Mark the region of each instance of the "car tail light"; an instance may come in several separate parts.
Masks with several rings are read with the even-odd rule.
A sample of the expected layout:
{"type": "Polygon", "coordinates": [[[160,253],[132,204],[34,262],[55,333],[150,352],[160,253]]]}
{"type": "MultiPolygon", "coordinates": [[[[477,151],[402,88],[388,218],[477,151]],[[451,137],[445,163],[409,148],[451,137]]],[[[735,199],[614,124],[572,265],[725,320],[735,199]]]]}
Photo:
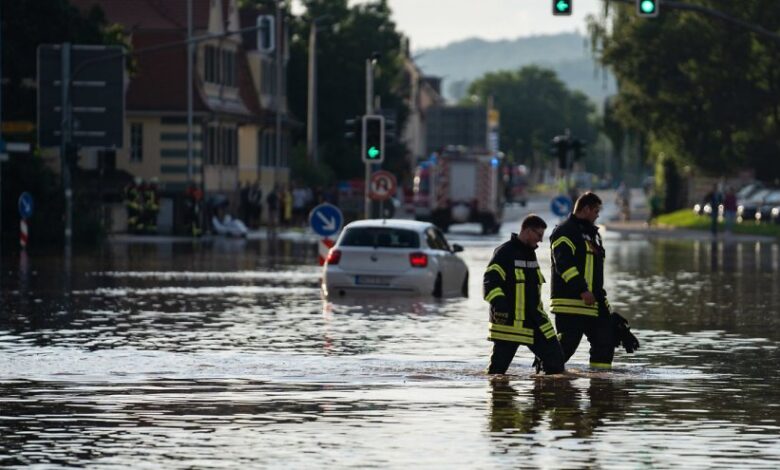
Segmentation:
{"type": "Polygon", "coordinates": [[[427,254],[419,252],[414,252],[409,255],[410,261],[411,266],[421,268],[427,267],[428,263],[428,258],[427,254]]]}
{"type": "Polygon", "coordinates": [[[326,264],[331,265],[338,265],[339,262],[342,254],[341,250],[335,249],[331,249],[328,255],[326,260],[326,264]]]}

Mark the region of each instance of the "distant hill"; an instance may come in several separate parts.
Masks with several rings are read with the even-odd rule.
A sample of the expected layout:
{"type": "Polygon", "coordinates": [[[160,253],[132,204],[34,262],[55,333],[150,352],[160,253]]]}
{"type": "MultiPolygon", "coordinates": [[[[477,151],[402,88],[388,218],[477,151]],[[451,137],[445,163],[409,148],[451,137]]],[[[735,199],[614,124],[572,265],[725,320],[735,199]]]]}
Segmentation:
{"type": "Polygon", "coordinates": [[[489,41],[478,39],[469,39],[449,44],[443,47],[415,51],[415,61],[426,74],[443,77],[442,92],[448,100],[457,100],[463,96],[469,83],[487,72],[516,69],[526,65],[535,64],[555,71],[563,82],[571,89],[582,91],[600,108],[605,97],[616,93],[615,79],[608,73],[605,89],[603,74],[607,72],[596,65],[591,55],[586,37],[576,33],[526,37],[513,40],[489,41]]]}

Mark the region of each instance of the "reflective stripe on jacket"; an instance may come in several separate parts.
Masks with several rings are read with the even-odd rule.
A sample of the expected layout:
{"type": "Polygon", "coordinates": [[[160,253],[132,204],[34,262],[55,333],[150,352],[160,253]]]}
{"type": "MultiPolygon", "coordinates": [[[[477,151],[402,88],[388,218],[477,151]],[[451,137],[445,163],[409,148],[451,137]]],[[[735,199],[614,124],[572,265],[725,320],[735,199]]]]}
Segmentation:
{"type": "Polygon", "coordinates": [[[489,333],[488,339],[511,341],[526,344],[534,344],[534,328],[538,327],[547,339],[555,335],[554,329],[547,315],[544,311],[541,296],[541,286],[545,281],[533,250],[518,239],[516,234],[512,234],[511,239],[496,248],[483,277],[484,298],[490,304],[489,333]]]}

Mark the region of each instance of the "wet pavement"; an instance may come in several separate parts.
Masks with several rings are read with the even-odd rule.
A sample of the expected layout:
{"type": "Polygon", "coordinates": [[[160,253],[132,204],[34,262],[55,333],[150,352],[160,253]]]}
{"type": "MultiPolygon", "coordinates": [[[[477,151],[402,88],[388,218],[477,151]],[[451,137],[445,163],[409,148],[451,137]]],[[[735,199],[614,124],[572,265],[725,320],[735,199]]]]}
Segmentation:
{"type": "MultiPolygon", "coordinates": [[[[321,299],[315,244],[297,239],[215,240],[191,243],[137,243],[127,240],[75,252],[69,262],[59,254],[32,253],[25,259],[4,250],[0,320],[0,467],[178,468],[303,467],[606,468],[777,468],[780,464],[780,249],[777,243],[760,241],[654,239],[606,234],[608,292],[613,306],[629,318],[643,346],[635,355],[618,352],[614,372],[587,371],[587,344],[581,345],[565,376],[553,378],[531,375],[531,354],[521,349],[506,378],[490,380],[483,372],[491,344],[486,341],[486,304],[481,299],[481,274],[493,250],[513,228],[510,222],[499,236],[479,236],[477,226],[455,226],[448,240],[464,245],[463,257],[470,269],[470,298],[384,297],[321,299]]],[[[529,209],[553,221],[542,200],[507,214],[516,221],[529,209]]],[[[549,244],[537,251],[544,272],[549,272],[549,244]]]]}

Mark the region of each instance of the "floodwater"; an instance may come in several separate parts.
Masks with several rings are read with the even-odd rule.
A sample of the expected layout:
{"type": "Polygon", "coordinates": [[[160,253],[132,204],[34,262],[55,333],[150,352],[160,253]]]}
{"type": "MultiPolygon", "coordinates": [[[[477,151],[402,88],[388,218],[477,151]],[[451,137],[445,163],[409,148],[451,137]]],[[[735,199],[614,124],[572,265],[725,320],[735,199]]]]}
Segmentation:
{"type": "MultiPolygon", "coordinates": [[[[175,468],[368,468],[778,468],[780,464],[780,255],[777,244],[606,238],[608,289],[613,306],[629,318],[643,346],[635,355],[618,352],[614,372],[587,372],[587,343],[581,345],[564,377],[548,378],[531,375],[531,354],[521,348],[506,378],[492,380],[482,374],[491,345],[486,340],[486,309],[481,297],[481,274],[499,238],[454,233],[449,239],[466,246],[463,256],[471,270],[470,298],[441,299],[370,296],[327,302],[320,298],[315,246],[284,241],[222,241],[206,244],[112,244],[85,252],[77,250],[68,264],[59,256],[37,255],[3,260],[0,323],[0,467],[175,468]]],[[[549,273],[549,250],[545,242],[537,254],[549,273]]]]}

